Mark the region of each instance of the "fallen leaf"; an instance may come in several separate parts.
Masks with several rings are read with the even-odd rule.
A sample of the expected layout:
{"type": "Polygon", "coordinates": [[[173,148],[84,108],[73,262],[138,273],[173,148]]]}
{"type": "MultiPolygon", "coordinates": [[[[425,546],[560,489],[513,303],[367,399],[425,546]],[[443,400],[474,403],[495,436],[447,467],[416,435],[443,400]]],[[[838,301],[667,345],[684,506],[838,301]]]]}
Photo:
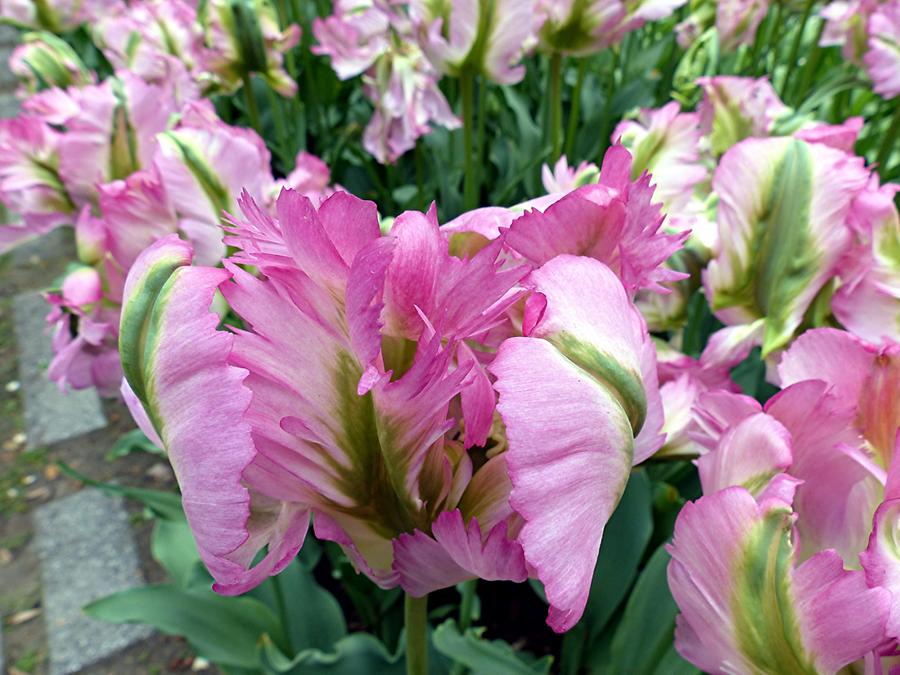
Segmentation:
{"type": "Polygon", "coordinates": [[[47,480],[54,480],[60,476],[60,470],[57,464],[48,464],[44,469],[44,475],[47,480]]]}
{"type": "Polygon", "coordinates": [[[9,549],[5,548],[0,548],[0,567],[9,564],[13,559],[12,553],[9,549]]]}
{"type": "Polygon", "coordinates": [[[18,612],[11,615],[6,621],[7,625],[12,626],[23,624],[39,616],[41,612],[40,608],[36,607],[18,612]]]}
{"type": "Polygon", "coordinates": [[[45,499],[51,496],[51,491],[46,487],[42,486],[29,491],[26,494],[26,498],[30,500],[45,499]]]}

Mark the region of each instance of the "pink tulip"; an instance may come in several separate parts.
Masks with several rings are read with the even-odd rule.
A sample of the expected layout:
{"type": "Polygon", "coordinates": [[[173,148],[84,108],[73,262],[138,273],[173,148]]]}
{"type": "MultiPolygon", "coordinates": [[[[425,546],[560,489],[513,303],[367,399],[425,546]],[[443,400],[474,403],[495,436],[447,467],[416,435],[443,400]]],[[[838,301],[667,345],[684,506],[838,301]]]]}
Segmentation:
{"type": "Polygon", "coordinates": [[[0,251],[6,250],[23,239],[44,233],[56,226],[73,222],[75,207],[59,175],[59,152],[60,134],[36,116],[24,115],[19,117],[0,121],[0,200],[10,211],[20,214],[23,220],[22,224],[9,223],[0,228],[0,251]]]}
{"type": "Polygon", "coordinates": [[[788,344],[801,324],[808,308],[824,285],[837,275],[842,254],[851,242],[851,233],[846,223],[854,198],[864,189],[869,177],[861,159],[819,143],[811,144],[795,139],[783,137],[744,140],[729,150],[720,161],[713,180],[713,190],[718,196],[718,241],[714,258],[704,274],[705,293],[716,316],[728,325],[748,324],[765,319],[762,347],[764,357],[788,344]]]}
{"type": "Polygon", "coordinates": [[[583,160],[575,169],[569,166],[565,155],[562,155],[554,166],[553,171],[546,163],[542,168],[542,183],[548,194],[569,192],[584,185],[595,182],[599,177],[599,168],[594,164],[583,160]]]}
{"type": "Polygon", "coordinates": [[[127,71],[98,85],[64,90],[50,89],[29,99],[24,105],[26,111],[40,116],[49,123],[63,127],[64,131],[59,137],[59,175],[76,205],[97,204],[97,184],[127,177],[132,173],[149,165],[156,147],[156,134],[167,128],[169,117],[176,105],[171,92],[159,86],[150,85],[127,71]]]}
{"type": "Polygon", "coordinates": [[[619,499],[632,465],[651,455],[663,441],[654,352],[645,327],[616,273],[599,261],[561,254],[533,269],[501,257],[505,234],[468,257],[456,258],[432,211],[400,215],[387,236],[381,234],[374,205],[338,191],[317,206],[296,192],[283,191],[271,216],[245,195],[243,220],[235,219],[228,242],[238,253],[221,269],[191,267],[191,246],[171,235],[148,248],[133,265],[126,284],[121,337],[126,399],[148,435],[156,432],[169,453],[182,489],[185,510],[202,556],[222,593],[242,593],[288,564],[302,544],[312,512],[317,536],[338,542],[358,568],[384,587],[399,585],[415,597],[475,577],[521,581],[530,575],[543,581],[551,606],[549,624],[558,631],[572,627],[584,608],[605,522],[619,499]],[[244,327],[221,332],[209,307],[218,289],[244,327]],[[465,448],[471,444],[493,449],[490,459],[476,470],[465,448]],[[498,393],[502,427],[491,423],[498,393]],[[269,552],[254,568],[249,565],[263,545],[269,552]],[[234,263],[253,265],[257,275],[248,274],[234,263]]]}
{"type": "Polygon", "coordinates": [[[661,20],[671,15],[676,9],[686,4],[686,0],[644,0],[637,2],[626,2],[619,0],[537,0],[537,11],[540,23],[539,32],[542,50],[556,53],[581,56],[597,52],[621,41],[625,34],[638,29],[648,21],[661,20]]]}
{"type": "Polygon", "coordinates": [[[900,0],[890,0],[877,7],[868,20],[867,31],[868,35],[867,52],[863,57],[864,66],[874,85],[872,89],[886,99],[892,99],[900,95],[900,0]]]}
{"type": "Polygon", "coordinates": [[[95,387],[102,396],[113,396],[120,385],[122,375],[119,363],[117,338],[118,334],[118,311],[104,306],[101,301],[103,297],[102,279],[97,270],[90,267],[80,267],[66,276],[58,293],[48,293],[47,298],[53,308],[47,320],[53,327],[53,342],[54,356],[48,368],[48,376],[63,390],[70,386],[76,389],[95,387]]]}
{"type": "Polygon", "coordinates": [[[748,137],[762,137],[770,135],[777,120],[789,113],[789,109],[783,104],[766,78],[757,79],[731,76],[701,77],[697,81],[704,91],[704,97],[698,109],[702,134],[708,137],[713,154],[720,155],[735,144],[748,137]]]}
{"type": "Polygon", "coordinates": [[[424,51],[441,72],[459,76],[463,70],[481,74],[491,81],[503,84],[515,84],[523,78],[525,69],[520,63],[523,56],[534,44],[535,0],[459,0],[447,3],[436,3],[425,0],[410,0],[410,15],[418,30],[424,51]]]}
{"type": "Polygon", "coordinates": [[[175,83],[183,93],[179,98],[182,102],[198,97],[198,89],[209,90],[215,86],[213,75],[200,67],[203,52],[201,28],[197,22],[197,13],[193,4],[182,0],[152,0],[148,2],[132,3],[100,17],[92,31],[98,46],[114,68],[131,71],[146,82],[154,84],[175,83]]]}
{"type": "Polygon", "coordinates": [[[694,188],[709,178],[709,170],[701,163],[699,150],[701,135],[699,124],[700,119],[698,113],[681,113],[678,102],[672,102],[657,110],[644,109],[639,112],[637,119],[624,121],[617,126],[612,135],[612,141],[624,145],[633,155],[632,178],[636,179],[644,171],[650,172],[655,187],[654,196],[662,202],[663,210],[666,214],[678,213],[685,209],[690,201],[694,188]]]}
{"type": "Polygon", "coordinates": [[[363,142],[365,149],[383,164],[393,163],[403,154],[414,147],[418,138],[430,132],[432,122],[450,129],[458,128],[459,123],[437,85],[438,72],[415,41],[415,28],[410,18],[405,12],[389,3],[370,0],[342,0],[335,3],[332,16],[314,21],[313,31],[319,44],[313,47],[314,52],[329,56],[334,70],[341,79],[347,79],[363,74],[364,91],[375,107],[374,113],[364,133],[363,142]]]}
{"type": "Polygon", "coordinates": [[[847,570],[835,551],[822,551],[798,565],[794,557],[796,544],[791,535],[793,520],[789,492],[757,499],[743,487],[730,487],[687,504],[679,515],[670,550],[669,587],[682,613],[676,619],[675,646],[683,657],[705,672],[801,672],[833,674],[881,646],[890,605],[890,594],[882,588],[867,588],[864,572],[847,570]]]}
{"type": "Polygon", "coordinates": [[[209,0],[203,4],[203,10],[197,18],[203,34],[203,48],[198,55],[198,65],[203,71],[212,74],[213,88],[230,93],[240,88],[243,78],[256,73],[282,96],[291,97],[297,94],[297,83],[282,67],[283,55],[297,45],[300,39],[300,27],[295,24],[280,29],[274,6],[267,0],[209,0]]]}

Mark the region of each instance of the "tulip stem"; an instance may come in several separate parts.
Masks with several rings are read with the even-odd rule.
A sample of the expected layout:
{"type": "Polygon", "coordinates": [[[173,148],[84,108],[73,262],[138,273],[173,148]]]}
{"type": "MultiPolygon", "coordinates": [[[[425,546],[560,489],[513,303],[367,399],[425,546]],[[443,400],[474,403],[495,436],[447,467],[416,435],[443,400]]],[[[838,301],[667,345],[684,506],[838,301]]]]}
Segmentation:
{"type": "Polygon", "coordinates": [[[251,125],[256,132],[262,136],[259,112],[252,88],[251,75],[245,71],[242,75],[243,88],[248,117],[251,125]]]}
{"type": "Polygon", "coordinates": [[[805,30],[812,11],[815,0],[807,0],[803,15],[792,43],[787,62],[787,69],[781,89],[781,96],[782,100],[786,100],[789,86],[796,67],[800,48],[805,30]]]}
{"type": "Polygon", "coordinates": [[[288,152],[288,138],[286,120],[284,115],[283,102],[272,88],[267,86],[267,93],[274,123],[278,148],[278,155],[287,174],[288,163],[292,159],[288,152]]]}
{"type": "Polygon", "coordinates": [[[562,63],[561,53],[555,52],[550,56],[549,73],[550,117],[550,130],[551,152],[550,158],[551,163],[555,163],[559,158],[561,150],[562,120],[562,99],[561,95],[562,63]]]}
{"type": "Polygon", "coordinates": [[[407,675],[427,675],[428,669],[427,628],[427,595],[420,598],[415,598],[406,593],[404,609],[406,636],[407,675]]]}
{"type": "Polygon", "coordinates": [[[470,626],[472,618],[477,586],[477,579],[472,579],[460,583],[461,601],[459,615],[459,624],[460,632],[464,633],[470,626]]]}
{"type": "Polygon", "coordinates": [[[801,72],[801,77],[797,89],[794,93],[793,99],[795,107],[802,103],[804,97],[810,85],[812,78],[818,67],[823,55],[823,50],[819,43],[825,30],[826,22],[820,19],[819,26],[812,47],[807,53],[806,58],[806,62],[801,72]]]}
{"type": "Polygon", "coordinates": [[[575,138],[579,120],[580,113],[581,95],[586,75],[588,62],[586,58],[580,58],[575,88],[572,94],[571,108],[569,114],[568,127],[566,135],[565,150],[566,155],[571,159],[574,149],[575,138]]]}
{"type": "Polygon", "coordinates": [[[460,75],[460,91],[462,107],[463,126],[464,162],[464,195],[463,202],[466,211],[476,208],[478,199],[476,183],[477,179],[474,152],[474,73],[466,68],[460,75]]]}

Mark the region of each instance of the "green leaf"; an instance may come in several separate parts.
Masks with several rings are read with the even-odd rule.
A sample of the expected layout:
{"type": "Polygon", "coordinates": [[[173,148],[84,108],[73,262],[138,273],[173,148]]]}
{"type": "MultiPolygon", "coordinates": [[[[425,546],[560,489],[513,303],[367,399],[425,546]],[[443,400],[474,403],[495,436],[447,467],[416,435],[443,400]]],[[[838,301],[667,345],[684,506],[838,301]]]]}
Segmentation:
{"type": "Polygon", "coordinates": [[[364,633],[355,633],[337,642],[332,653],[317,649],[304,650],[292,659],[287,658],[269,639],[263,641],[260,658],[265,673],[273,675],[356,675],[362,673],[374,675],[405,675],[406,669],[402,652],[392,655],[374,636],[364,633]]]}
{"type": "Polygon", "coordinates": [[[201,560],[191,531],[186,521],[158,519],[155,524],[151,540],[151,552],[155,560],[164,568],[171,579],[183,589],[187,586],[195,567],[201,560]]]}
{"type": "Polygon", "coordinates": [[[165,452],[150,441],[140,429],[135,429],[122,435],[116,442],[111,449],[105,456],[106,461],[111,461],[138,452],[145,452],[164,456],[165,452]]]}
{"type": "Polygon", "coordinates": [[[743,393],[756,399],[762,403],[766,402],[771,396],[777,393],[778,389],[766,381],[766,365],[761,356],[761,351],[759,347],[755,347],[744,361],[733,368],[730,374],[733,381],[740,386],[743,393]]]}
{"type": "Polygon", "coordinates": [[[473,675],[495,675],[499,673],[506,675],[534,675],[538,673],[545,675],[550,672],[552,657],[546,657],[536,660],[530,655],[515,651],[509,644],[499,640],[489,641],[481,638],[484,628],[475,628],[467,630],[465,634],[460,633],[455,622],[451,619],[440,625],[434,632],[432,639],[435,648],[441,653],[466,666],[473,675]]]}
{"type": "MultiPolygon", "coordinates": [[[[385,645],[369,633],[355,633],[339,640],[331,651],[312,649],[305,650],[290,660],[269,638],[264,638],[260,652],[260,659],[264,672],[268,675],[406,675],[405,642],[401,640],[396,652],[392,655],[385,645]]],[[[447,675],[450,665],[449,660],[435,651],[433,643],[429,642],[429,675],[447,675]]]]}
{"type": "Polygon", "coordinates": [[[283,609],[283,617],[284,629],[294,653],[313,648],[324,650],[330,650],[335,643],[348,633],[342,610],[335,597],[316,582],[311,571],[305,568],[299,560],[295,560],[276,577],[271,579],[280,598],[280,605],[283,609]]]}
{"type": "Polygon", "coordinates": [[[698,674],[697,670],[685,665],[673,650],[675,619],[678,609],[669,590],[667,580],[667,567],[670,557],[664,546],[660,546],[650,559],[635,585],[613,637],[611,648],[611,664],[608,672],[635,675],[666,675],[673,672],[698,674]]]}
{"type": "Polygon", "coordinates": [[[58,464],[62,472],[70,477],[83,483],[100,489],[110,494],[120,495],[140,502],[152,511],[156,517],[168,520],[185,520],[180,494],[165,491],[124,486],[98,481],[88,477],[72,468],[64,462],[59,462],[58,464]]]}
{"type": "Polygon", "coordinates": [[[259,669],[259,642],[267,634],[282,642],[282,635],[276,619],[268,607],[253,598],[220,596],[209,590],[183,590],[167,584],[131,589],[114,594],[90,604],[83,609],[90,617],[114,623],[142,623],[151,625],[164,633],[185,637],[200,655],[217,664],[242,668],[259,669]]]}

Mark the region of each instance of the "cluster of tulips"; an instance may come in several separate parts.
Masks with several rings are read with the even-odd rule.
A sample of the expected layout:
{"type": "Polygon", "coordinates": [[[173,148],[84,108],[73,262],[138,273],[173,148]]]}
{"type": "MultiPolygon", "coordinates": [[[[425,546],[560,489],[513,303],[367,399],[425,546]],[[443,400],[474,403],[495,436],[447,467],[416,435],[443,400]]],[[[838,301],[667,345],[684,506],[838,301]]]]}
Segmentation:
{"type": "MultiPolygon", "coordinates": [[[[61,225],[73,226],[78,259],[47,297],[55,353],[47,374],[61,385],[123,397],[144,434],[166,451],[177,476],[188,521],[218,593],[243,594],[292,562],[309,533],[340,546],[359,571],[384,588],[400,586],[413,606],[430,593],[472,579],[542,582],[554,631],[571,630],[584,612],[603,533],[636,464],[694,459],[704,495],[681,510],[670,546],[669,587],[680,609],[675,646],[684,658],[709,673],[834,673],[857,661],[872,673],[887,673],[900,658],[900,232],[895,186],[854,153],[863,118],[828,124],[786,105],[766,78],[714,75],[696,81],[703,98],[693,111],[674,101],[618,123],[601,164],[543,166],[544,194],[520,204],[480,206],[442,224],[435,209],[392,214],[334,184],[323,160],[302,151],[288,176],[276,178],[267,144],[256,130],[224,123],[210,99],[243,90],[253,120],[253,76],[286,98],[299,95],[289,62],[301,33],[283,10],[255,0],[36,3],[2,1],[0,15],[29,31],[10,62],[21,79],[22,113],[0,123],[0,200],[21,219],[0,229],[3,248],[61,225]],[[767,382],[780,390],[763,404],[741,392],[730,373],[753,352],[765,362],[767,382]],[[113,73],[101,82],[60,34],[84,23],[113,73]],[[684,345],[699,296],[722,326],[696,355],[684,345]]],[[[558,62],[603,50],[646,23],[668,17],[686,2],[339,0],[313,24],[315,47],[342,79],[359,76],[374,109],[361,143],[378,162],[393,163],[436,125],[461,126],[441,87],[442,77],[458,78],[464,117],[471,114],[473,77],[514,84],[526,73],[521,59],[535,49],[558,62]]],[[[886,101],[900,94],[900,3],[863,0],[826,6],[822,45],[841,43],[886,101]]],[[[690,50],[713,30],[725,49],[751,44],[769,3],[693,1],[677,29],[678,42],[690,50]]],[[[551,110],[551,142],[558,157],[560,117],[551,110]]],[[[425,649],[408,626],[411,655],[425,649]]]]}

